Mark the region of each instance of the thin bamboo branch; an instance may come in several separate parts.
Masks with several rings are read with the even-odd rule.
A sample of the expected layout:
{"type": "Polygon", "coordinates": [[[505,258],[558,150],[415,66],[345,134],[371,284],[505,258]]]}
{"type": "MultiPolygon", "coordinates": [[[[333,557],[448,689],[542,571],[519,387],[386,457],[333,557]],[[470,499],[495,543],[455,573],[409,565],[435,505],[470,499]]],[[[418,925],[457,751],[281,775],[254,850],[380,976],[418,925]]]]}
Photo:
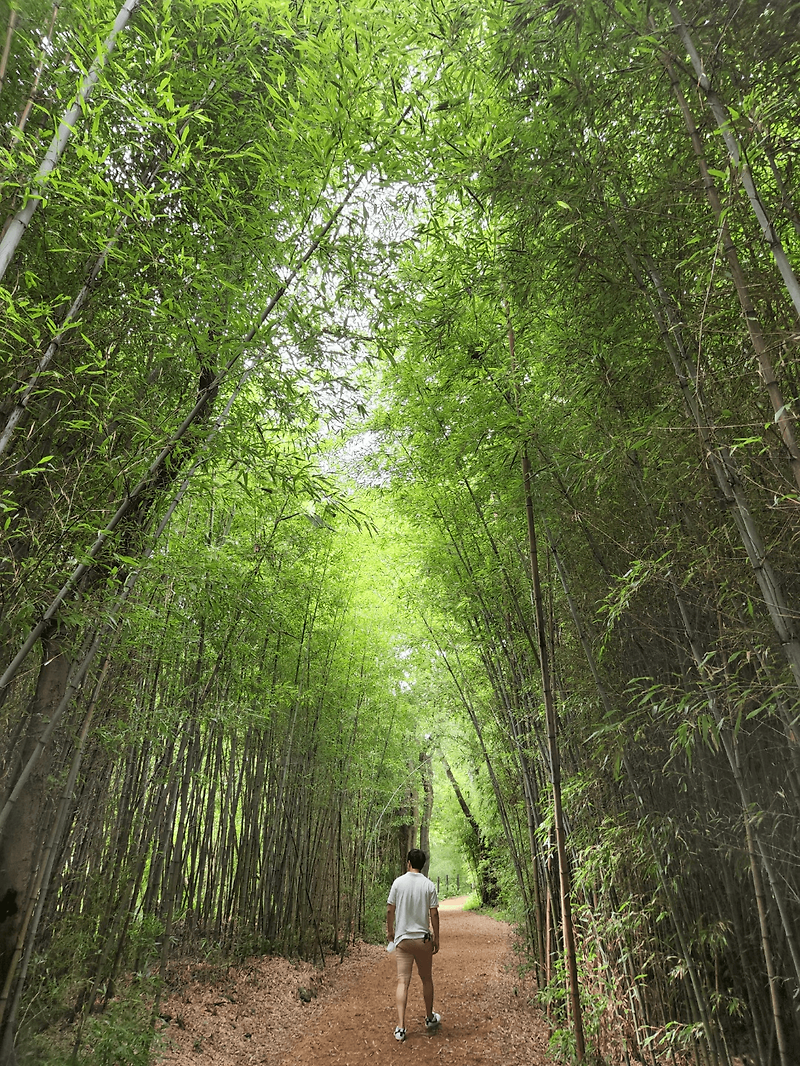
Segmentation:
{"type": "Polygon", "coordinates": [[[0,243],[0,280],[2,280],[27,228],[37,209],[43,201],[45,186],[58,164],[71,138],[94,88],[113,51],[117,37],[125,28],[132,15],[142,0],[126,0],[116,18],[112,30],[104,42],[100,53],[91,65],[80,86],[74,103],[61,119],[56,133],[31,184],[25,203],[11,221],[0,243]]]}

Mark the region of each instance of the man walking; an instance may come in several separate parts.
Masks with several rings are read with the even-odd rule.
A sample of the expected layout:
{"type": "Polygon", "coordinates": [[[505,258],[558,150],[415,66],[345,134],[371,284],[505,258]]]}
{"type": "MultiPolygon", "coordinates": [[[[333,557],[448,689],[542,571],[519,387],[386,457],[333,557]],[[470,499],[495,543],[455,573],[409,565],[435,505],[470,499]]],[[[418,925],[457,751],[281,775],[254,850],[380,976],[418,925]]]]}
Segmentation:
{"type": "Polygon", "coordinates": [[[407,856],[407,872],[393,881],[387,901],[387,930],[389,942],[396,947],[397,977],[396,999],[398,1023],[393,1036],[400,1043],[406,1039],[405,1016],[409,985],[414,961],[422,983],[426,1014],[425,1025],[428,1031],[434,1031],[440,1026],[441,1016],[433,1010],[434,987],[432,977],[432,958],[439,950],[439,918],[437,890],[435,884],[421,872],[426,862],[426,854],[421,849],[411,849],[407,856]]]}

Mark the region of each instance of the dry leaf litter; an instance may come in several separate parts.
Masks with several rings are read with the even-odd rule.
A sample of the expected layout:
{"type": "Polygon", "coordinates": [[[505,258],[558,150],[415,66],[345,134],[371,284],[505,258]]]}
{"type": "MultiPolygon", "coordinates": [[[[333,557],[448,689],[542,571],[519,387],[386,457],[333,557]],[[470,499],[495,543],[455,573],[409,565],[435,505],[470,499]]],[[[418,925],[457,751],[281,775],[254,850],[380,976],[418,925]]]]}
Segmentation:
{"type": "Polygon", "coordinates": [[[233,968],[188,964],[170,969],[171,996],[163,1002],[162,1014],[166,1021],[159,1063],[163,1066],[358,1066],[370,1064],[429,1066],[549,1066],[554,1061],[547,1056],[548,1028],[540,1010],[528,1003],[533,990],[515,971],[510,927],[485,916],[461,911],[462,899],[444,902],[441,909],[441,950],[434,960],[435,1008],[442,1014],[442,1027],[434,1034],[426,1033],[420,981],[414,973],[406,1017],[407,1041],[400,1045],[395,1040],[395,960],[381,945],[356,945],[342,963],[334,956],[321,971],[310,964],[273,957],[257,957],[233,968]]]}

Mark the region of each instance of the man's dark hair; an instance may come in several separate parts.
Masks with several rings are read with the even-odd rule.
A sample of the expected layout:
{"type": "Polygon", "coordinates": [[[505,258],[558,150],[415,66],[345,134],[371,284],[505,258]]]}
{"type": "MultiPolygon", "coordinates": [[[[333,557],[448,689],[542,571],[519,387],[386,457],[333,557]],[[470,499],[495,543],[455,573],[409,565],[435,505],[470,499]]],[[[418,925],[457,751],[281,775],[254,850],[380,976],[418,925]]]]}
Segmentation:
{"type": "Polygon", "coordinates": [[[420,849],[416,848],[410,850],[407,856],[407,860],[415,871],[421,871],[425,865],[427,858],[425,852],[420,849]]]}

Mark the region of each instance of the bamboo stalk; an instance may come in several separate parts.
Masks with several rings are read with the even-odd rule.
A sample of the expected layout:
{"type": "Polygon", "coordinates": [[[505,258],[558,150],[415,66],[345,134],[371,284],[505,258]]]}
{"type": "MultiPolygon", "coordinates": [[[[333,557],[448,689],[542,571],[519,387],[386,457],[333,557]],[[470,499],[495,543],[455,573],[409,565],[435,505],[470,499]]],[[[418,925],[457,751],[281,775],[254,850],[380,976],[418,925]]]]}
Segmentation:
{"type": "Polygon", "coordinates": [[[714,180],[709,172],[698,131],[686,99],[683,94],[674,68],[667,57],[661,57],[686,125],[697,160],[707,197],[719,227],[722,246],[740,303],[752,346],[757,358],[761,376],[773,407],[774,419],[787,452],[795,482],[800,490],[800,453],[794,431],[794,417],[788,407],[774,369],[756,310],[750,297],[745,277],[714,180]]]}
{"type": "Polygon", "coordinates": [[[10,11],[5,40],[2,55],[0,59],[0,91],[1,93],[5,82],[8,61],[15,28],[18,18],[18,12],[16,8],[12,7],[10,11]]]}
{"type": "Polygon", "coordinates": [[[71,671],[65,691],[17,778],[0,811],[0,840],[5,825],[12,814],[39,760],[46,749],[58,724],[76,692],[81,689],[90,666],[101,644],[103,631],[99,630],[90,635],[84,647],[82,656],[77,665],[71,671]]]}
{"type": "Polygon", "coordinates": [[[34,177],[25,203],[10,222],[0,242],[0,280],[2,280],[24,234],[43,199],[45,186],[56,168],[70,140],[88,102],[95,86],[112,53],[118,36],[124,29],[141,0],[126,0],[117,15],[111,31],[103,43],[101,53],[94,61],[82,81],[73,104],[61,119],[55,135],[34,177]]]}
{"type": "Polygon", "coordinates": [[[64,786],[55,818],[40,863],[35,885],[30,895],[28,909],[20,930],[14,954],[8,968],[3,989],[0,993],[0,1030],[3,1034],[3,1041],[0,1047],[0,1061],[6,1061],[10,1051],[8,1043],[13,1037],[17,1012],[35,939],[56,857],[56,843],[63,832],[82,759],[86,740],[110,661],[106,658],[95,686],[81,729],[67,780],[64,786]],[[9,1008],[9,996],[20,958],[22,963],[15,994],[9,1008]]]}
{"type": "MultiPolygon", "coordinates": [[[[663,872],[657,846],[648,833],[652,854],[656,865],[659,881],[664,892],[678,937],[684,962],[688,971],[709,1048],[714,1048],[715,1042],[709,1006],[689,951],[689,942],[680,922],[673,897],[663,872]]],[[[601,679],[585,628],[570,590],[566,572],[549,529],[546,529],[554,560],[587,663],[591,671],[597,692],[607,716],[611,716],[612,710],[607,691],[601,679]]],[[[621,754],[622,761],[635,798],[641,810],[646,809],[626,754],[624,747],[621,754]]],[[[638,986],[634,983],[635,992],[639,995],[638,986]]]]}
{"type": "MultiPolygon", "coordinates": [[[[88,975],[76,997],[75,1014],[78,1019],[73,1053],[76,1057],[83,1038],[83,1028],[87,1014],[90,1010],[107,964],[113,959],[115,966],[132,916],[136,893],[140,890],[142,879],[152,854],[151,843],[156,832],[162,825],[168,800],[174,791],[175,777],[175,762],[170,768],[167,782],[159,789],[149,821],[143,825],[144,837],[134,869],[128,878],[121,900],[112,913],[104,916],[105,920],[100,932],[101,945],[92,961],[93,972],[88,975]]],[[[174,749],[174,741],[169,740],[166,754],[168,759],[174,749]]]]}
{"type": "Polygon", "coordinates": [[[688,53],[697,78],[697,83],[704,94],[714,117],[732,163],[745,189],[752,210],[757,220],[765,241],[771,252],[783,279],[797,315],[800,316],[800,283],[792,268],[786,252],[773,224],[767,214],[756,188],[752,170],[743,155],[735,135],[732,117],[711,84],[687,26],[674,3],[670,2],[668,6],[673,20],[673,25],[688,53]]]}
{"type": "MultiPolygon", "coordinates": [[[[128,220],[123,217],[91,267],[87,269],[84,281],[63,319],[60,327],[53,335],[21,393],[19,393],[7,417],[5,426],[0,434],[0,458],[6,453],[13,437],[15,428],[26,411],[39,381],[72,330],[76,327],[79,316],[95,287],[111,252],[115,249],[128,220]]],[[[149,169],[142,182],[144,188],[151,188],[163,164],[159,159],[149,169]]],[[[177,133],[179,138],[189,123],[188,117],[178,128],[177,133]]]]}
{"type": "MultiPolygon", "coordinates": [[[[679,911],[672,891],[667,880],[657,845],[648,832],[648,840],[653,858],[657,876],[679,943],[683,961],[690,979],[690,983],[705,1038],[705,1045],[700,1044],[699,1051],[705,1059],[708,1053],[713,1056],[715,1065],[719,1060],[719,1050],[709,1002],[692,956],[690,938],[680,919],[679,911]]],[[[645,812],[645,805],[634,773],[627,754],[623,749],[622,762],[635,800],[640,810],[645,812]]]]}
{"type": "Polygon", "coordinates": [[[571,905],[571,892],[561,795],[560,759],[557,737],[557,722],[551,687],[549,661],[539,573],[538,558],[531,488],[531,470],[527,452],[522,450],[522,473],[534,604],[536,616],[542,689],[548,726],[548,744],[553,801],[555,838],[558,857],[562,924],[572,1017],[576,1044],[577,1061],[584,1061],[586,1054],[571,905]]]}
{"type": "MultiPolygon", "coordinates": [[[[794,620],[797,613],[788,605],[781,581],[771,564],[768,552],[749,506],[735,460],[727,447],[715,444],[712,427],[701,413],[697,370],[684,344],[682,324],[665,293],[654,264],[650,265],[651,278],[661,305],[648,301],[677,378],[682,397],[695,425],[702,450],[717,484],[730,510],[774,629],[797,686],[800,690],[800,642],[796,636],[794,620]]],[[[620,238],[630,269],[643,291],[647,290],[635,259],[625,241],[620,238]]]]}
{"type": "MultiPolygon", "coordinates": [[[[45,65],[48,52],[46,46],[43,46],[35,73],[29,96],[17,123],[17,128],[20,134],[24,131],[29,116],[34,104],[36,93],[45,65]]],[[[47,39],[52,39],[53,32],[60,5],[60,0],[55,0],[52,8],[50,21],[46,35],[47,39]]]]}
{"type": "MultiPolygon", "coordinates": [[[[314,255],[343,212],[366,176],[362,175],[351,184],[342,200],[319,230],[285,281],[278,288],[240,340],[237,349],[224,366],[200,392],[197,401],[189,413],[171,435],[157,456],[150,464],[146,472],[118,505],[115,511],[96,536],[94,541],[82,554],[82,560],[66,579],[0,678],[0,689],[8,686],[49,623],[56,615],[61,605],[94,564],[95,560],[117,528],[150,489],[189,430],[205,412],[225,380],[244,357],[246,349],[300,273],[303,267],[314,255]]],[[[233,401],[254,371],[255,367],[246,367],[241,376],[238,387],[225,409],[225,419],[233,401]]],[[[219,419],[211,432],[215,434],[224,421],[219,419]]],[[[198,461],[192,466],[190,474],[197,470],[200,465],[198,461]]],[[[128,0],[134,5],[139,0],[128,0]]]]}
{"type": "Polygon", "coordinates": [[[166,918],[162,935],[162,945],[159,964],[160,981],[154,999],[151,1015],[151,1025],[154,1030],[159,1011],[162,991],[166,982],[175,906],[175,898],[178,893],[183,856],[183,844],[186,832],[188,796],[192,776],[189,771],[189,765],[199,745],[199,731],[195,722],[190,726],[191,740],[186,751],[186,764],[183,769],[179,800],[180,808],[180,815],[177,821],[177,836],[172,846],[167,874],[166,895],[166,918]]]}
{"type": "Polygon", "coordinates": [[[498,808],[498,812],[504,831],[521,895],[526,902],[525,910],[528,939],[533,941],[533,932],[529,926],[530,895],[523,871],[523,864],[517,849],[515,836],[512,830],[509,814],[494,762],[488,751],[480,722],[473,706],[450,661],[450,657],[431,628],[427,618],[423,615],[423,622],[442,656],[447,670],[453,680],[460,699],[470,718],[481,749],[484,762],[487,768],[498,808]]]}
{"type": "MultiPolygon", "coordinates": [[[[705,657],[691,622],[687,608],[676,578],[672,574],[671,581],[674,596],[678,604],[686,635],[710,710],[714,718],[739,793],[745,820],[745,828],[749,839],[754,838],[777,905],[781,916],[785,936],[794,965],[797,989],[800,990],[800,949],[794,933],[794,924],[789,913],[778,878],[761,842],[760,835],[750,819],[751,802],[738,758],[738,745],[719,707],[713,688],[713,680],[709,673],[705,657]]],[[[782,1036],[777,1035],[779,1044],[782,1036]]]]}

